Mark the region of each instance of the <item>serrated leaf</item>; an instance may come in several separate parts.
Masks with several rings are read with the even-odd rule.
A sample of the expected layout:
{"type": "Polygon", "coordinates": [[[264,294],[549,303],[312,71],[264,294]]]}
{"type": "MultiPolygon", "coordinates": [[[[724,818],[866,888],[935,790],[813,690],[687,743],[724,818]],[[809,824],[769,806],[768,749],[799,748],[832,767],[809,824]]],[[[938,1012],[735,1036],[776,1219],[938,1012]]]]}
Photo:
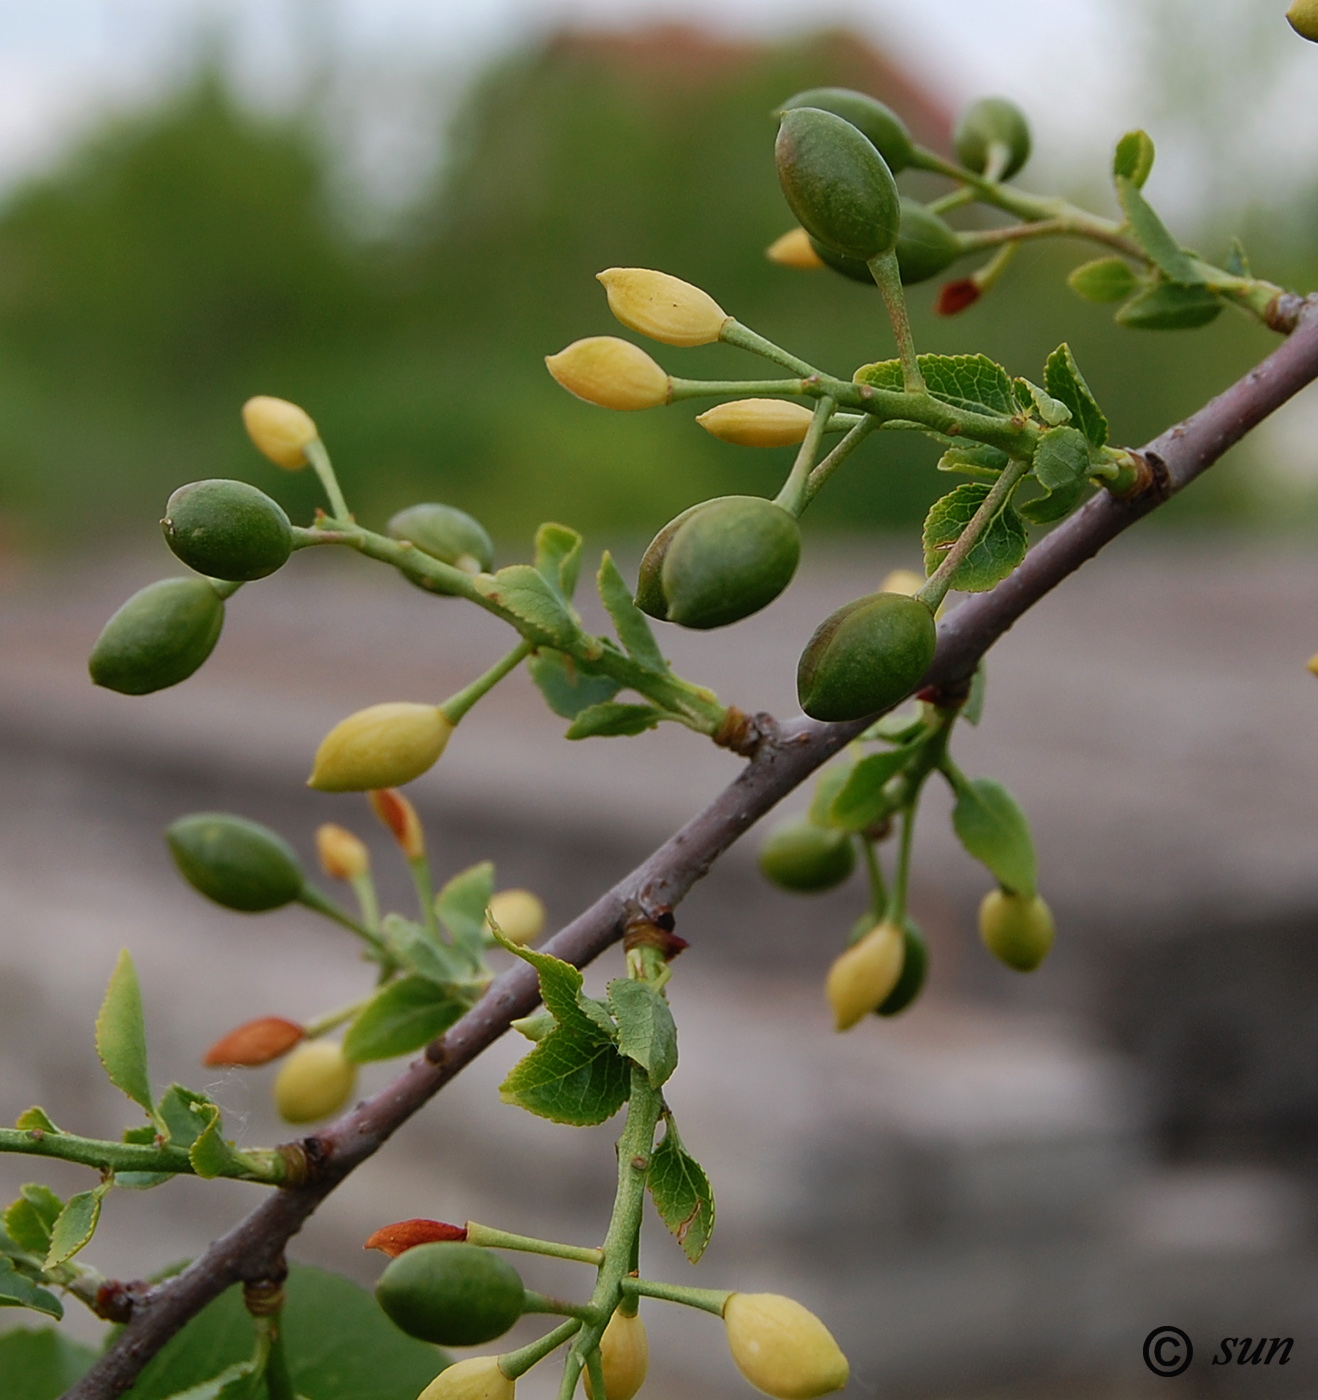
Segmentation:
{"type": "Polygon", "coordinates": [[[77,1383],[98,1358],[100,1352],[90,1347],[70,1340],[51,1326],[37,1329],[17,1328],[0,1335],[0,1400],[58,1400],[77,1383]]]}
{"type": "Polygon", "coordinates": [[[390,983],[378,992],[354,1020],[343,1041],[343,1053],[350,1062],[360,1063],[391,1058],[420,1049],[457,1021],[469,1006],[469,999],[424,977],[412,975],[390,983]]]}
{"type": "Polygon", "coordinates": [[[613,622],[619,641],[634,661],[661,674],[668,674],[669,668],[656,640],[648,620],[636,605],[632,595],[607,550],[603,555],[597,577],[599,595],[613,622]]]}
{"type": "Polygon", "coordinates": [[[860,831],[891,814],[895,807],[883,793],[883,786],[902,769],[912,757],[912,749],[899,748],[866,756],[854,765],[846,782],[837,793],[829,809],[829,824],[851,831],[860,831]]]}
{"type": "Polygon", "coordinates": [[[578,1126],[596,1125],[613,1116],[627,1099],[630,1079],[627,1063],[610,1040],[598,1034],[586,1035],[559,1025],[513,1068],[500,1088],[500,1099],[551,1121],[578,1126]]]}
{"type": "Polygon", "coordinates": [[[560,648],[569,647],[581,632],[559,593],[536,569],[528,565],[513,565],[501,569],[494,576],[478,575],[471,582],[482,595],[511,613],[526,625],[526,635],[537,644],[560,648]]]}
{"type": "Polygon", "coordinates": [[[685,1150],[670,1120],[664,1139],[653,1152],[647,1184],[659,1214],[691,1262],[696,1263],[707,1247],[714,1227],[715,1209],[713,1194],[704,1170],[685,1150]]]}
{"type": "Polygon", "coordinates": [[[96,1050],[111,1082],[154,1119],[154,1104],[149,1082],[144,1018],[139,985],[131,955],[124,949],[120,953],[96,1021],[96,1050]]]}
{"type": "Polygon", "coordinates": [[[1028,822],[1021,808],[1002,784],[990,778],[955,781],[956,801],[952,816],[954,830],[967,852],[986,866],[1005,889],[1032,898],[1036,893],[1036,858],[1028,822]]]}
{"type": "Polygon", "coordinates": [[[109,1182],[103,1183],[92,1190],[78,1193],[70,1198],[52,1226],[50,1244],[43,1266],[48,1271],[66,1262],[82,1249],[91,1239],[98,1223],[102,1200],[109,1187],[109,1182]]]}
{"type": "Polygon", "coordinates": [[[215,1106],[208,1096],[175,1083],[170,1085],[159,1101],[158,1114],[168,1132],[169,1144],[187,1149],[191,1147],[206,1127],[207,1119],[194,1111],[194,1107],[215,1106]]]}
{"type": "Polygon", "coordinates": [[[209,1100],[202,1099],[193,1110],[201,1125],[201,1131],[189,1149],[189,1158],[196,1174],[203,1179],[240,1176],[247,1168],[248,1163],[234,1145],[223,1137],[223,1122],[220,1107],[209,1100]]]}
{"type": "Polygon", "coordinates": [[[1089,488],[1087,480],[1081,479],[1022,504],[1017,508],[1022,517],[1032,523],[1040,525],[1053,523],[1070,514],[1083,500],[1089,488]]]}
{"type": "Polygon", "coordinates": [[[972,677],[969,693],[966,701],[961,710],[961,717],[972,726],[977,726],[982,717],[986,688],[986,672],[985,663],[981,660],[972,677]]]}
{"type": "MultiPolygon", "coordinates": [[[[1015,509],[1007,502],[958,567],[951,582],[952,589],[967,592],[986,591],[1011,573],[1022,561],[1029,546],[1024,524],[1015,509]]],[[[960,537],[992,489],[985,483],[971,482],[959,486],[932,506],[926,519],[923,534],[926,575],[933,575],[947,551],[960,537]]]]}
{"type": "Polygon", "coordinates": [[[546,1008],[561,1026],[585,1034],[601,1034],[613,1041],[618,1033],[603,1004],[583,993],[583,975],[576,967],[547,953],[511,944],[496,932],[496,937],[505,949],[530,964],[537,972],[543,1002],[546,1008]]]}
{"type": "Polygon", "coordinates": [[[1086,479],[1090,469],[1088,443],[1084,434],[1074,427],[1056,427],[1043,434],[1037,445],[1032,464],[1033,473],[1040,484],[1050,491],[1066,489],[1086,479]]]}
{"type": "Polygon", "coordinates": [[[856,370],[852,380],[857,383],[868,384],[879,389],[896,392],[904,392],[905,387],[903,370],[900,361],[895,359],[863,365],[856,370]]]}
{"type": "Polygon", "coordinates": [[[647,983],[625,978],[612,980],[608,985],[608,1000],[617,1023],[619,1052],[646,1070],[652,1087],[661,1088],[675,1070],[678,1060],[677,1032],[670,1008],[662,995],[647,983]]]}
{"type": "Polygon", "coordinates": [[[1048,427],[1057,427],[1069,423],[1072,417],[1072,413],[1068,405],[1059,399],[1054,397],[1027,379],[1017,378],[1015,383],[1024,393],[1018,393],[1018,398],[1022,400],[1022,406],[1039,418],[1048,427]]]}
{"type": "Polygon", "coordinates": [[[1150,258],[1172,282],[1183,285],[1202,283],[1203,277],[1196,269],[1190,256],[1184,251],[1131,179],[1118,173],[1115,180],[1118,197],[1134,237],[1150,258]]]}
{"type": "Polygon", "coordinates": [[[1108,436],[1108,423],[1078,367],[1068,344],[1064,343],[1049,356],[1045,366],[1045,384],[1049,392],[1070,409],[1074,426],[1082,431],[1090,444],[1097,448],[1104,446],[1108,436]]]}
{"type": "Polygon", "coordinates": [[[115,1176],[115,1186],[120,1189],[141,1190],[152,1189],[172,1179],[174,1174],[167,1172],[128,1171],[130,1172],[117,1172],[115,1176]]]}
{"type": "Polygon", "coordinates": [[[15,1123],[16,1128],[23,1131],[38,1131],[54,1135],[61,1135],[63,1130],[57,1127],[42,1107],[34,1105],[20,1113],[15,1123]]]}
{"type": "Polygon", "coordinates": [[[1153,166],[1155,153],[1154,143],[1147,133],[1139,128],[1125,134],[1116,145],[1112,167],[1114,177],[1124,177],[1138,188],[1143,186],[1153,166]]]}
{"type": "Polygon", "coordinates": [[[1133,293],[1140,284],[1138,276],[1125,260],[1117,256],[1109,256],[1088,262],[1077,267],[1067,277],[1068,284],[1075,293],[1088,301],[1100,304],[1122,301],[1133,293]]]}
{"type": "Polygon", "coordinates": [[[1171,282],[1157,282],[1120,308],[1116,314],[1117,323],[1127,328],[1153,330],[1182,330],[1198,328],[1211,322],[1221,311],[1223,302],[1205,286],[1184,286],[1171,282]]]}
{"type": "Polygon", "coordinates": [[[825,768],[817,777],[808,814],[810,822],[821,827],[832,826],[831,812],[833,801],[846,784],[854,765],[848,761],[825,768]]]}
{"type": "Polygon", "coordinates": [[[570,601],[575,591],[581,563],[582,537],[576,530],[549,521],[538,528],[535,539],[534,567],[566,601],[570,601]]]}
{"type": "Polygon", "coordinates": [[[3,1221],[5,1231],[13,1242],[26,1253],[42,1258],[49,1252],[51,1233],[55,1222],[64,1208],[64,1201],[47,1186],[37,1183],[26,1183],[20,1189],[20,1195],[5,1209],[3,1221]]]}
{"type": "Polygon", "coordinates": [[[437,942],[424,927],[392,912],[381,921],[381,929],[391,952],[402,966],[441,985],[462,981],[471,976],[475,970],[471,960],[461,951],[437,942]]]}
{"type": "MultiPolygon", "coordinates": [[[[0,1307],[22,1307],[45,1314],[58,1320],[63,1318],[63,1306],[56,1296],[16,1270],[11,1260],[0,1256],[0,1307]]],[[[0,1398],[8,1394],[7,1375],[0,1371],[0,1398]]],[[[0,1349],[0,1359],[5,1354],[0,1349]]]]}
{"type": "Polygon", "coordinates": [[[122,1135],[122,1141],[127,1144],[140,1145],[153,1145],[159,1135],[156,1127],[154,1123],[125,1129],[122,1135]]]}
{"type": "Polygon", "coordinates": [[[991,482],[997,479],[1010,461],[1009,456],[1000,450],[986,445],[968,447],[953,447],[944,452],[937,465],[938,471],[963,474],[978,480],[991,482]]]}
{"type": "Polygon", "coordinates": [[[1012,416],[1016,411],[1016,401],[1011,377],[1004,368],[983,354],[950,356],[934,355],[919,355],[917,362],[931,395],[958,408],[992,416],[1012,416]]]}
{"type": "Polygon", "coordinates": [[[553,712],[564,718],[573,719],[584,710],[609,700],[622,688],[621,683],[608,676],[593,675],[581,669],[572,658],[559,651],[544,649],[532,656],[528,663],[528,671],[553,712]]]}
{"type": "Polygon", "coordinates": [[[591,706],[579,713],[564,736],[571,741],[591,737],[610,737],[633,736],[655,727],[665,718],[665,712],[650,704],[631,704],[611,701],[591,706]]]}
{"type": "Polygon", "coordinates": [[[463,945],[477,958],[486,938],[485,914],[493,894],[495,867],[488,859],[470,867],[451,878],[442,888],[435,900],[435,911],[440,922],[455,942],[463,945]]]}

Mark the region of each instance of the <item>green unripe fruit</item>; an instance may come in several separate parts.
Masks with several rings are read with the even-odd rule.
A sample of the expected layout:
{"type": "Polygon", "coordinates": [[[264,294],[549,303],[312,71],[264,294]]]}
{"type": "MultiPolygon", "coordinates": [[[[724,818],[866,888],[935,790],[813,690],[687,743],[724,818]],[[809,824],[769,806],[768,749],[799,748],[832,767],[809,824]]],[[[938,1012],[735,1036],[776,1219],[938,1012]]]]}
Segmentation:
{"type": "Polygon", "coordinates": [[[177,820],[166,830],[166,839],[180,872],[195,889],[222,906],[242,912],[261,912],[287,905],[299,896],[305,881],[296,853],[277,833],[258,823],[225,813],[196,813],[177,820]]]}
{"type": "Polygon", "coordinates": [[[411,1336],[440,1345],[455,1346],[479,1345],[505,1334],[521,1316],[524,1306],[524,1285],[516,1270],[493,1251],[469,1243],[441,1242],[418,1245],[397,1256],[385,1269],[376,1286],[376,1299],[392,1321],[411,1336]]]}
{"type": "Polygon", "coordinates": [[[220,635],[224,619],[224,604],[207,578],[192,577],[160,580],[133,594],[106,623],[89,657],[89,672],[94,683],[127,695],[144,695],[177,684],[195,672],[208,657],[220,635]]]}
{"type": "MultiPolygon", "coordinates": [[[[395,539],[408,541],[437,559],[470,573],[485,572],[492,567],[494,552],[492,541],[482,525],[468,514],[454,507],[438,503],[422,503],[407,508],[394,515],[386,525],[386,534],[395,539]]],[[[439,585],[429,585],[427,591],[444,593],[449,591],[439,585]]]]}
{"type": "Polygon", "coordinates": [[[1037,968],[1050,950],[1055,936],[1055,925],[1047,904],[1038,896],[1028,897],[998,888],[986,895],[979,909],[979,925],[982,940],[991,952],[1007,966],[1021,972],[1029,972],[1037,968]]]}
{"type": "Polygon", "coordinates": [[[984,173],[988,166],[992,147],[1003,147],[1008,157],[996,178],[1007,179],[1021,169],[1028,159],[1031,149],[1031,136],[1027,118],[1013,102],[999,97],[987,97],[974,102],[962,115],[954,132],[954,147],[957,159],[964,167],[978,174],[984,173]]]}
{"type": "Polygon", "coordinates": [[[169,547],[182,562],[203,575],[230,581],[253,581],[273,573],[286,562],[292,550],[292,532],[288,517],[278,503],[257,488],[240,481],[214,479],[197,482],[179,488],[170,496],[161,525],[169,547]]]}
{"type": "Polygon", "coordinates": [[[781,822],[772,829],[759,852],[758,863],[762,874],[773,883],[789,891],[807,893],[827,890],[845,881],[853,871],[855,863],[854,845],[848,833],[839,829],[819,827],[804,817],[781,822]]]}
{"type": "Polygon", "coordinates": [[[801,107],[784,112],[774,151],[780,183],[788,204],[807,233],[835,251],[866,262],[895,248],[900,216],[898,192],[891,172],[874,145],[851,123],[829,112],[801,107]]]}
{"type": "Polygon", "coordinates": [[[640,565],[636,604],[650,616],[695,629],[707,629],[730,624],[763,608],[781,593],[793,576],[800,558],[800,534],[796,519],[776,504],[762,497],[728,496],[706,501],[688,509],[663,528],[648,547],[640,565]]]}
{"type": "Polygon", "coordinates": [[[827,617],[812,636],[799,661],[797,679],[799,700],[807,716],[824,721],[850,721],[886,709],[909,695],[931,665],[938,641],[932,611],[921,600],[897,593],[877,593],[850,602],[827,617]]]}
{"type": "MultiPolygon", "coordinates": [[[[956,233],[948,224],[917,201],[902,196],[900,203],[900,226],[895,250],[902,284],[912,285],[928,279],[943,271],[962,254],[956,233]]],[[[851,279],[872,286],[876,285],[867,263],[841,254],[812,238],[811,244],[820,259],[830,267],[851,279]]]]}
{"type": "Polygon", "coordinates": [[[896,984],[888,996],[876,1009],[875,1014],[884,1017],[894,1016],[908,1008],[920,994],[926,980],[928,968],[928,951],[923,935],[916,924],[908,918],[903,922],[904,944],[904,956],[901,974],[896,984]]]}
{"type": "Polygon", "coordinates": [[[789,98],[775,115],[780,116],[783,111],[799,108],[812,108],[829,112],[849,122],[864,134],[879,152],[894,175],[910,165],[913,145],[909,131],[902,119],[890,108],[875,98],[851,89],[832,87],[806,89],[789,98]]]}

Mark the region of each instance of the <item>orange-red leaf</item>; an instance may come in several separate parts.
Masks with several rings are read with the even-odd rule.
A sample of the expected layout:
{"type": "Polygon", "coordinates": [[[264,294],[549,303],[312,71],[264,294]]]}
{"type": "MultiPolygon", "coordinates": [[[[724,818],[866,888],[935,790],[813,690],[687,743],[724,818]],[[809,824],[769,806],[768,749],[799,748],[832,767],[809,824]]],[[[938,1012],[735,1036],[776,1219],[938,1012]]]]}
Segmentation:
{"type": "Polygon", "coordinates": [[[388,788],[369,791],[368,798],[375,814],[396,839],[404,854],[410,860],[418,860],[424,853],[424,838],[419,817],[409,799],[395,789],[388,788]]]}
{"type": "Polygon", "coordinates": [[[234,1066],[251,1067],[266,1063],[284,1054],[304,1037],[303,1027],[293,1022],[279,1017],[264,1017],[248,1022],[231,1031],[210,1047],[202,1059],[205,1066],[234,1066]]]}
{"type": "Polygon", "coordinates": [[[379,1250],[394,1258],[412,1247],[431,1242],[461,1242],[467,1239],[467,1228],[427,1219],[415,1218],[385,1226],[373,1233],[365,1243],[364,1248],[379,1250]]]}

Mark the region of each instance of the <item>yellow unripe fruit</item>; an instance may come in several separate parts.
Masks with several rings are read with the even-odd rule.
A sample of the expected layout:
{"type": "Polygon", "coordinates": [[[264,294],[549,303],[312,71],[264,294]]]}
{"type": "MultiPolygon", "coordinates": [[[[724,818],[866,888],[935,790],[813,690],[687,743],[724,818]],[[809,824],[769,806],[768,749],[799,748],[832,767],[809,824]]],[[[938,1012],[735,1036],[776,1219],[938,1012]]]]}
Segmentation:
{"type": "Polygon", "coordinates": [[[535,894],[523,889],[507,889],[494,894],[489,905],[490,916],[506,939],[519,946],[533,943],[543,930],[546,919],[545,906],[535,894]]]}
{"type": "Polygon", "coordinates": [[[1031,898],[998,888],[986,895],[979,909],[979,925],[982,940],[991,952],[1006,965],[1020,972],[1033,971],[1044,960],[1054,941],[1055,927],[1051,912],[1042,898],[1036,895],[1031,898]]]}
{"type": "Polygon", "coordinates": [[[735,1364],[751,1385],[778,1400],[808,1400],[841,1389],[849,1378],[849,1364],[829,1331],[819,1319],[796,1301],[780,1295],[733,1293],[723,1311],[729,1347],[735,1364]]]}
{"type": "Polygon", "coordinates": [[[503,1374],[498,1365],[498,1358],[492,1355],[465,1359],[450,1365],[420,1393],[417,1400],[514,1400],[515,1382],[503,1374]]]}
{"type": "Polygon", "coordinates": [[[827,976],[826,991],[835,1015],[837,1031],[846,1030],[877,1008],[888,996],[899,980],[903,966],[905,943],[903,930],[893,922],[883,921],[835,960],[827,976]]]}
{"type": "Polygon", "coordinates": [[[411,781],[429,769],[441,755],[454,727],[439,707],[407,702],[387,702],[366,708],[344,719],[325,736],[317,751],[308,785],[322,791],[365,791],[395,787],[411,781]]]}
{"type": "MultiPolygon", "coordinates": [[[[627,1316],[618,1310],[613,1313],[600,1340],[600,1350],[606,1400],[632,1400],[645,1381],[648,1370],[648,1344],[645,1327],[638,1315],[627,1316]]],[[[588,1370],[582,1373],[588,1400],[596,1400],[588,1370]]]]}
{"type": "Polygon", "coordinates": [[[1306,664],[1306,668],[1314,675],[1318,675],[1318,654],[1314,654],[1306,664]]]}
{"type": "Polygon", "coordinates": [[[305,448],[319,437],[315,423],[301,407],[282,399],[268,396],[257,396],[247,400],[242,409],[243,424],[255,446],[275,464],[287,470],[298,470],[307,465],[305,448]]]}
{"type": "Polygon", "coordinates": [[[826,266],[816,251],[805,229],[797,227],[779,237],[765,252],[768,259],[780,265],[803,270],[815,270],[826,266]]]}
{"type": "Polygon", "coordinates": [[[802,405],[790,401],[764,398],[752,398],[722,403],[697,416],[696,421],[714,436],[732,444],[759,447],[773,447],[796,444],[804,439],[813,417],[811,411],[802,405]]]}
{"type": "Polygon", "coordinates": [[[288,1057],[275,1080],[274,1097],[279,1114],[286,1122],[297,1124],[310,1122],[330,1116],[343,1106],[352,1094],[356,1080],[356,1067],[348,1061],[337,1043],[326,1041],[312,1041],[299,1047],[288,1057]]]}
{"type": "Polygon", "coordinates": [[[925,578],[917,572],[907,569],[896,569],[887,574],[880,587],[880,591],[886,593],[897,593],[912,597],[924,586],[925,578]]]}
{"type": "Polygon", "coordinates": [[[1314,42],[1318,42],[1318,0],[1294,0],[1286,16],[1294,31],[1302,37],[1314,42]]]}
{"type": "Polygon", "coordinates": [[[611,268],[596,275],[605,288],[611,312],[624,326],[667,344],[688,347],[716,342],[724,325],[731,319],[706,292],[667,273],[637,268],[611,268]]]}
{"type": "Polygon", "coordinates": [[[555,355],[546,357],[546,365],[556,381],[574,395],[596,405],[619,410],[638,410],[662,405],[668,402],[671,390],[670,377],[653,359],[637,346],[615,337],[599,336],[578,340],[555,355]]]}
{"type": "Polygon", "coordinates": [[[368,872],[370,867],[369,852],[363,842],[351,832],[336,824],[326,823],[318,828],[316,834],[317,853],[322,868],[328,877],[349,881],[368,872]]]}

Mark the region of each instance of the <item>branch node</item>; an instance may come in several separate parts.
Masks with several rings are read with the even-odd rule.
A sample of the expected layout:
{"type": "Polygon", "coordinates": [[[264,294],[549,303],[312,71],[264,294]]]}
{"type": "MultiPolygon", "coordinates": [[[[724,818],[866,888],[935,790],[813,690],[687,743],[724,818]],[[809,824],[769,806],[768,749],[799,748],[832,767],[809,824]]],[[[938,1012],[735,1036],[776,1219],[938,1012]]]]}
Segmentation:
{"type": "Polygon", "coordinates": [[[1301,315],[1307,308],[1318,307],[1318,297],[1312,296],[1306,297],[1290,292],[1281,292],[1268,304],[1263,319],[1268,328],[1281,334],[1289,334],[1295,330],[1301,315]]]}
{"type": "Polygon", "coordinates": [[[628,953],[642,947],[655,948],[667,962],[689,946],[688,942],[673,932],[675,922],[671,909],[661,908],[650,914],[638,910],[626,922],[623,941],[624,952],[628,953]]]}
{"type": "Polygon", "coordinates": [[[715,744],[728,749],[744,757],[753,758],[764,741],[772,734],[775,723],[771,715],[764,712],[748,715],[734,706],[728,706],[719,728],[712,737],[715,744]]]}
{"type": "Polygon", "coordinates": [[[92,1308],[95,1315],[111,1323],[125,1325],[131,1320],[134,1308],[146,1298],[152,1288],[147,1282],[139,1280],[126,1283],[111,1280],[104,1283],[98,1288],[92,1308]]]}
{"type": "Polygon", "coordinates": [[[284,1175],[279,1184],[281,1188],[296,1189],[306,1184],[311,1174],[309,1155],[305,1145],[301,1143],[280,1144],[275,1150],[284,1165],[284,1175]]]}
{"type": "Polygon", "coordinates": [[[245,1281],[243,1289],[244,1304],[249,1314],[255,1318],[266,1318],[281,1312],[285,1302],[284,1283],[287,1276],[286,1264],[279,1277],[245,1281]]]}

